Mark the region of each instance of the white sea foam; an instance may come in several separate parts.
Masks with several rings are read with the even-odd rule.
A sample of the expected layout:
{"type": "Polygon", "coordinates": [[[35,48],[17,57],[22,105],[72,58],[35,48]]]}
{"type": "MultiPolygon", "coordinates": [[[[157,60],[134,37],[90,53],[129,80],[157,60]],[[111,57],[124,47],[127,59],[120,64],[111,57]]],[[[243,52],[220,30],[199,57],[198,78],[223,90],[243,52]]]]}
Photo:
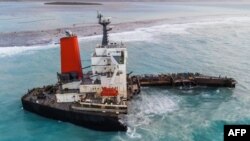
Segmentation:
{"type": "Polygon", "coordinates": [[[165,113],[170,112],[176,109],[177,107],[176,103],[169,97],[162,94],[156,94],[154,95],[144,95],[140,98],[142,98],[142,101],[138,102],[135,106],[139,108],[139,110],[145,114],[147,114],[160,115],[165,113]]]}
{"type": "Polygon", "coordinates": [[[54,44],[49,44],[47,45],[43,45],[27,46],[21,46],[5,47],[0,47],[0,57],[8,57],[19,54],[28,53],[29,53],[40,50],[44,50],[57,47],[59,46],[54,44]]]}
{"type": "Polygon", "coordinates": [[[136,128],[132,128],[128,127],[126,134],[131,138],[136,139],[137,138],[141,138],[142,137],[141,134],[140,134],[136,132],[136,128]]]}
{"type": "MultiPolygon", "coordinates": [[[[155,35],[164,34],[187,34],[189,33],[185,30],[189,27],[186,25],[168,24],[164,24],[164,25],[148,27],[146,28],[138,28],[132,31],[121,32],[119,33],[111,33],[109,39],[111,40],[109,41],[122,42],[127,42],[144,41],[152,42],[156,42],[160,41],[156,39],[155,36],[155,35]]],[[[95,36],[79,37],[80,41],[90,40],[94,40],[101,39],[101,35],[93,35],[95,36]]]]}
{"type": "Polygon", "coordinates": [[[113,41],[120,41],[127,42],[142,41],[155,42],[159,42],[155,36],[163,34],[187,34],[189,33],[185,30],[189,27],[186,25],[168,24],[164,24],[164,25],[148,27],[146,28],[138,28],[132,31],[117,33],[110,34],[110,39],[113,41]]]}
{"type": "Polygon", "coordinates": [[[81,41],[85,41],[84,40],[90,41],[88,40],[94,40],[98,39],[102,37],[101,35],[93,35],[93,36],[79,37],[77,38],[81,41]]]}
{"type": "Polygon", "coordinates": [[[129,107],[129,113],[120,121],[124,124],[128,126],[127,135],[128,137],[133,139],[136,138],[140,138],[143,136],[136,130],[143,129],[143,125],[144,126],[150,125],[153,121],[155,116],[161,116],[163,117],[168,113],[178,109],[178,100],[177,100],[172,97],[163,94],[162,92],[155,91],[149,93],[153,93],[155,94],[151,94],[142,92],[137,99],[133,100],[129,107]]]}
{"type": "Polygon", "coordinates": [[[153,94],[155,95],[147,94],[142,94],[144,93],[140,94],[139,98],[133,101],[129,107],[130,107],[128,115],[123,120],[122,122],[128,125],[137,126],[150,124],[150,118],[157,115],[163,115],[169,112],[171,112],[177,109],[178,109],[177,101],[172,98],[161,93],[153,94]]]}
{"type": "Polygon", "coordinates": [[[220,93],[220,89],[218,89],[217,88],[216,93],[220,93]]]}
{"type": "MultiPolygon", "coordinates": [[[[110,34],[110,40],[113,41],[119,42],[121,41],[125,42],[142,41],[155,42],[159,42],[159,41],[156,37],[160,35],[175,34],[187,34],[191,33],[187,30],[189,29],[202,28],[213,25],[228,25],[246,23],[250,23],[250,17],[244,16],[240,17],[229,17],[225,18],[221,17],[216,17],[204,19],[197,21],[185,23],[171,24],[166,24],[155,26],[148,27],[144,28],[138,28],[132,31],[121,32],[119,33],[114,33],[110,34]]],[[[102,37],[99,35],[94,35],[96,36],[85,37],[81,37],[81,40],[95,40],[102,37]]]]}
{"type": "MultiPolygon", "coordinates": [[[[202,28],[213,25],[221,25],[246,24],[250,23],[250,17],[246,16],[241,16],[243,17],[226,17],[228,18],[218,17],[208,18],[193,22],[176,24],[164,24],[162,25],[143,28],[138,28],[132,31],[123,32],[119,33],[114,33],[110,34],[110,40],[113,41],[119,42],[121,41],[126,42],[143,41],[154,42],[158,43],[160,41],[157,37],[157,36],[173,34],[189,34],[189,29],[202,28]]],[[[53,44],[46,45],[24,46],[4,47],[0,47],[0,57],[6,57],[16,55],[22,53],[46,49],[50,49],[50,48],[58,46],[52,43],[53,44]]],[[[92,36],[84,37],[79,37],[79,40],[82,41],[97,40],[101,39],[101,35],[96,35],[92,36]]]]}

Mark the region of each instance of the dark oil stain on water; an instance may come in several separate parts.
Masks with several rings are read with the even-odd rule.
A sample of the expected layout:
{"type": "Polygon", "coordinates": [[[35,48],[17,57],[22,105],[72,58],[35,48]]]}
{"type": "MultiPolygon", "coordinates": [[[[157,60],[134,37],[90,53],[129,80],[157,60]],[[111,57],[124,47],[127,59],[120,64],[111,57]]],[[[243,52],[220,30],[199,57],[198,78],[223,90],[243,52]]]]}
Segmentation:
{"type": "MultiPolygon", "coordinates": [[[[119,33],[111,35],[110,39],[118,41],[123,40],[126,44],[128,48],[128,72],[133,71],[138,74],[140,73],[189,72],[198,72],[211,75],[226,75],[230,77],[234,77],[238,82],[236,89],[222,88],[195,88],[187,90],[182,88],[177,89],[153,88],[144,88],[141,94],[136,97],[131,103],[129,114],[123,118],[121,122],[124,122],[130,126],[127,132],[102,132],[94,131],[63,122],[47,119],[25,111],[22,109],[20,99],[23,94],[30,88],[46,84],[52,84],[56,82],[56,72],[60,70],[59,49],[57,45],[53,45],[28,47],[10,47],[0,49],[0,99],[1,97],[0,106],[0,141],[19,140],[33,141],[48,140],[69,140],[73,141],[92,140],[102,141],[117,140],[144,140],[149,141],[153,140],[190,141],[212,140],[219,141],[223,141],[223,124],[250,124],[250,112],[249,114],[250,102],[250,68],[250,47],[249,49],[250,40],[249,17],[237,17],[231,16],[235,18],[215,20],[211,18],[209,22],[186,23],[174,25],[169,24],[161,26],[148,28],[144,28],[131,32],[119,33]]],[[[96,43],[101,43],[99,38],[81,38],[81,55],[83,60],[89,59],[90,54],[93,50],[96,43]]],[[[82,65],[87,66],[90,62],[84,61],[82,65]]]]}

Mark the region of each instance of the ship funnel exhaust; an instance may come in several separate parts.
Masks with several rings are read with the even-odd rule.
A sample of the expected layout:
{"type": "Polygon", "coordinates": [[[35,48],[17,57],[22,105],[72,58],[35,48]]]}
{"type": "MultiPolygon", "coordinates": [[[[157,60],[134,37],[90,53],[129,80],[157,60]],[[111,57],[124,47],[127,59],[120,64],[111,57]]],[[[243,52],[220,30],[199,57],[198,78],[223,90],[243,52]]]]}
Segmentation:
{"type": "Polygon", "coordinates": [[[64,37],[60,39],[61,53],[61,73],[64,74],[69,74],[69,76],[73,76],[79,78],[77,79],[81,79],[83,76],[81,61],[80,55],[80,51],[78,43],[78,37],[72,34],[67,34],[67,37],[64,37]],[[75,76],[76,75],[78,76],[75,76]]]}

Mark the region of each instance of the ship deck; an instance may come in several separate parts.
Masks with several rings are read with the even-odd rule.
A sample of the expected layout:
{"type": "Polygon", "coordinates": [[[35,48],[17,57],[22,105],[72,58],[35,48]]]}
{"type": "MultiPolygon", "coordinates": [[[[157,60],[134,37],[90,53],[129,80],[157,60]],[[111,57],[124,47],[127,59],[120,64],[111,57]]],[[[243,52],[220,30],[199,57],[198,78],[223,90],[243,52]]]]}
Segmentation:
{"type": "Polygon", "coordinates": [[[114,110],[114,111],[111,109],[106,109],[100,106],[97,106],[96,108],[95,104],[88,103],[87,105],[80,102],[65,102],[61,103],[57,102],[56,97],[56,92],[59,91],[58,85],[48,85],[50,86],[45,86],[42,88],[35,88],[31,90],[29,90],[27,94],[22,97],[22,100],[25,101],[29,101],[29,102],[45,106],[53,108],[60,110],[67,111],[75,111],[85,113],[97,114],[101,112],[103,116],[104,115],[113,116],[117,116],[117,110],[118,112],[119,113],[126,113],[127,108],[124,109],[123,106],[121,109],[123,110],[117,109],[114,110]]]}
{"type": "MultiPolygon", "coordinates": [[[[166,86],[177,87],[181,86],[188,87],[202,86],[223,87],[228,87],[232,88],[236,86],[236,82],[233,78],[208,76],[197,73],[179,73],[175,74],[160,74],[154,75],[150,74],[138,75],[134,75],[128,78],[128,101],[132,99],[133,95],[139,94],[141,90],[140,89],[141,87],[156,86],[166,86]]],[[[123,109],[119,112],[124,111],[121,113],[126,113],[122,107],[117,108],[117,106],[112,106],[115,107],[114,111],[110,110],[111,108],[107,107],[109,110],[105,111],[105,109],[101,103],[92,103],[94,104],[89,103],[73,102],[58,103],[56,99],[56,93],[60,93],[59,83],[55,85],[51,85],[40,88],[36,88],[29,90],[27,94],[23,96],[23,100],[51,107],[62,110],[70,111],[74,110],[81,111],[85,111],[91,112],[91,108],[93,108],[92,112],[100,112],[99,108],[102,111],[114,113],[117,113],[117,109],[123,109]]]]}
{"type": "MultiPolygon", "coordinates": [[[[120,124],[120,120],[127,112],[127,106],[128,104],[124,106],[120,105],[105,105],[98,103],[90,103],[78,101],[79,102],[67,102],[61,103],[57,102],[56,95],[58,93],[61,91],[59,83],[55,85],[51,85],[40,88],[35,88],[27,91],[29,92],[22,97],[22,102],[24,109],[38,114],[42,116],[58,120],[65,121],[69,122],[92,129],[108,131],[126,131],[126,125],[120,124]]],[[[217,77],[207,76],[196,73],[180,73],[178,74],[169,74],[147,75],[135,75],[128,78],[128,99],[125,101],[129,102],[133,97],[135,95],[139,94],[141,90],[141,87],[156,86],[163,86],[176,87],[183,86],[187,87],[202,86],[225,87],[235,87],[236,82],[234,79],[225,77],[217,77]]],[[[61,94],[67,94],[66,92],[61,94]]]]}
{"type": "Polygon", "coordinates": [[[201,86],[220,87],[229,87],[234,88],[236,84],[236,82],[233,78],[221,77],[222,76],[217,77],[199,74],[200,73],[173,73],[171,74],[163,74],[151,75],[153,74],[135,75],[130,78],[133,79],[139,83],[141,87],[146,86],[168,86],[177,87],[181,86],[188,87],[201,86]]]}

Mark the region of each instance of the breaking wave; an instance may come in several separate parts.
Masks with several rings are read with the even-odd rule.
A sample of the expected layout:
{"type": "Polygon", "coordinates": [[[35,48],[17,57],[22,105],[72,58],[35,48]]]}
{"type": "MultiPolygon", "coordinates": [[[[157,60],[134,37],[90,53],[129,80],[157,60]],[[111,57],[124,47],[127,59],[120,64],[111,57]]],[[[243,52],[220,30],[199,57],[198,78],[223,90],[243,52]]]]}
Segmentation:
{"type": "MultiPolygon", "coordinates": [[[[122,41],[125,42],[143,41],[154,42],[159,42],[158,38],[155,38],[160,35],[175,34],[190,34],[189,29],[202,28],[213,25],[229,25],[245,23],[250,23],[250,17],[244,16],[240,17],[226,17],[228,18],[222,17],[212,17],[204,19],[197,21],[197,20],[193,22],[180,23],[170,24],[164,24],[156,26],[147,27],[143,28],[138,28],[132,31],[129,31],[117,33],[111,33],[110,36],[110,40],[118,42],[122,41]]],[[[79,39],[83,40],[94,40],[99,39],[102,37],[99,35],[94,35],[96,36],[82,37],[79,39]]]]}
{"type": "Polygon", "coordinates": [[[0,57],[9,57],[15,55],[26,53],[31,53],[36,51],[49,49],[54,48],[59,46],[55,44],[48,44],[46,45],[42,45],[26,46],[21,46],[5,47],[0,47],[0,57]]]}
{"type": "Polygon", "coordinates": [[[160,118],[164,118],[167,114],[174,111],[178,109],[178,102],[179,101],[174,98],[164,94],[162,91],[153,91],[149,92],[145,89],[139,96],[132,100],[130,104],[129,105],[129,112],[126,116],[121,119],[121,123],[122,123],[128,126],[128,129],[126,133],[128,137],[133,138],[141,138],[141,135],[136,131],[147,126],[151,124],[156,116],[159,116],[160,118]]]}
{"type": "MultiPolygon", "coordinates": [[[[163,35],[176,34],[180,35],[181,34],[190,34],[189,29],[204,28],[208,26],[214,25],[218,25],[249,24],[250,22],[250,17],[244,16],[240,17],[229,17],[225,18],[221,17],[207,17],[206,19],[200,20],[197,22],[190,22],[174,24],[163,24],[161,25],[142,28],[138,28],[132,31],[129,31],[117,33],[111,33],[110,36],[110,40],[112,41],[121,42],[119,41],[126,42],[145,41],[157,43],[162,42],[162,40],[158,37],[163,35]]],[[[16,55],[21,53],[40,50],[47,49],[58,46],[53,43],[46,45],[24,46],[4,47],[0,47],[0,57],[4,57],[16,55]]],[[[83,37],[79,37],[79,41],[83,42],[93,40],[99,40],[101,39],[101,35],[95,35],[93,36],[83,37]]]]}

